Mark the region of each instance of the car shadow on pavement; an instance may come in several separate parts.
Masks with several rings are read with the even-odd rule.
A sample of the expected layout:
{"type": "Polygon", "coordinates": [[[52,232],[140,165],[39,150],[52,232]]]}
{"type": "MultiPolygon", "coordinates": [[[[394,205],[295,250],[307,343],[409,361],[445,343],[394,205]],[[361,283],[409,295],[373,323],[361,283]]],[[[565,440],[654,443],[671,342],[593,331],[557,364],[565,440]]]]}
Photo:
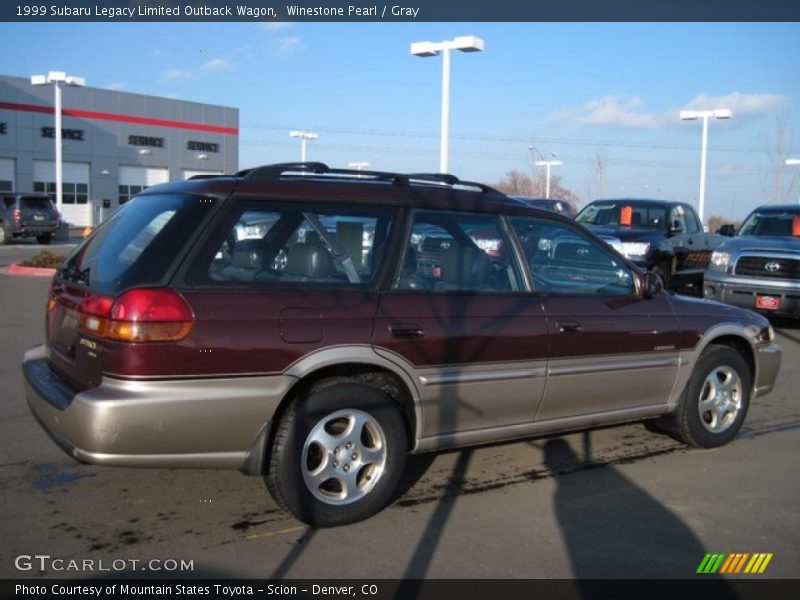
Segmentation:
{"type": "MultiPolygon", "coordinates": [[[[544,443],[544,461],[553,474],[557,485],[554,497],[555,514],[572,564],[573,575],[579,579],[618,578],[693,578],[706,552],[703,545],[690,528],[674,513],[624,475],[615,467],[601,463],[593,463],[584,439],[584,459],[580,457],[563,438],[554,438],[544,443]]],[[[716,577],[712,575],[701,575],[704,579],[716,577]]]]}

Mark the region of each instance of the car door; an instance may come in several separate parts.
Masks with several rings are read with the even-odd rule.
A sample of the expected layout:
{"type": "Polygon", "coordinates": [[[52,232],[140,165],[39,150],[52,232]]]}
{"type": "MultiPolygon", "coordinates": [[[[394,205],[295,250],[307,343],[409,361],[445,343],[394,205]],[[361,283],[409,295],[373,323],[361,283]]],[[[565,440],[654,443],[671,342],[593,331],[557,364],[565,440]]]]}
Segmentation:
{"type": "Polygon", "coordinates": [[[693,209],[687,205],[678,204],[671,207],[669,219],[669,233],[668,244],[673,248],[676,259],[676,271],[685,274],[698,274],[704,270],[710,256],[710,249],[702,226],[693,209]]]}
{"type": "Polygon", "coordinates": [[[657,294],[654,298],[645,299],[636,292],[636,275],[623,259],[600,241],[591,238],[583,231],[567,223],[536,218],[512,218],[511,223],[518,237],[531,273],[534,295],[542,301],[548,329],[548,377],[546,391],[536,419],[542,421],[615,411],[666,403],[677,373],[678,359],[677,324],[668,294],[657,294]]]}
{"type": "Polygon", "coordinates": [[[421,437],[430,439],[452,438],[460,433],[532,422],[544,391],[546,359],[546,325],[540,300],[526,293],[520,266],[503,221],[495,214],[436,211],[418,211],[412,214],[412,226],[404,246],[400,267],[390,289],[381,294],[373,337],[375,351],[398,363],[412,375],[421,399],[421,437]]]}

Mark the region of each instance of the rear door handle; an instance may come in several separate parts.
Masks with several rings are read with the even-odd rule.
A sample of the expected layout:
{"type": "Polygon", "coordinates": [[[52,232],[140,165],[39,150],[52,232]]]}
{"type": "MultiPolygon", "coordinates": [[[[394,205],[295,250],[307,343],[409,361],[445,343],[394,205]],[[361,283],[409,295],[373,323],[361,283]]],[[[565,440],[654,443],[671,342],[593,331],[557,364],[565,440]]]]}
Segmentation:
{"type": "Polygon", "coordinates": [[[424,331],[418,324],[411,322],[393,322],[389,324],[389,328],[392,334],[395,338],[408,339],[424,337],[424,331]]]}
{"type": "Polygon", "coordinates": [[[557,326],[560,333],[572,333],[581,331],[581,327],[579,323],[575,321],[571,320],[557,320],[557,326]]]}

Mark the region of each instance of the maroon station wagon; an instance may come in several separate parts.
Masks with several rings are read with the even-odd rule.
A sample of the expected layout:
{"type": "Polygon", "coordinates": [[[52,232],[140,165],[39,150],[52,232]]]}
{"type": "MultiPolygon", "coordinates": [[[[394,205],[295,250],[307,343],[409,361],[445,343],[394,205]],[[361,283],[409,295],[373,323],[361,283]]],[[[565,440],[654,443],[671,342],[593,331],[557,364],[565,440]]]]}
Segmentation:
{"type": "Polygon", "coordinates": [[[489,443],[638,420],[651,420],[690,445],[715,448],[734,439],[752,401],[772,390],[782,357],[767,319],[747,310],[665,293],[657,275],[643,272],[601,240],[566,217],[527,206],[488,187],[446,175],[412,175],[332,169],[318,162],[259,167],[230,176],[204,176],[149,188],[113,214],[70,255],[53,279],[47,304],[45,344],[28,350],[23,364],[29,407],[52,439],[78,461],[113,466],[227,468],[263,476],[276,502],[301,520],[315,526],[341,525],[369,517],[394,499],[408,454],[489,443]]]}

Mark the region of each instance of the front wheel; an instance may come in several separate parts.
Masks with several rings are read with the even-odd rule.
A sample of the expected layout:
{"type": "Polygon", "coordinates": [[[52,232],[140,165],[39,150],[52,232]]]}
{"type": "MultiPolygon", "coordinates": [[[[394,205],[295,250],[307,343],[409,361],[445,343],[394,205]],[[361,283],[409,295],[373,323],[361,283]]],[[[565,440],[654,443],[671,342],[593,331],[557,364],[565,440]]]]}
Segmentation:
{"type": "Polygon", "coordinates": [[[743,424],[749,405],[752,378],[748,365],[739,352],[727,346],[712,346],[704,351],[700,357],[691,376],[681,399],[676,419],[676,433],[679,439],[690,445],[707,448],[717,447],[726,444],[734,438],[743,424]]]}
{"type": "Polygon", "coordinates": [[[379,389],[359,383],[336,383],[294,400],[287,410],[278,427],[273,445],[266,482],[270,493],[281,506],[303,522],[316,527],[331,527],[363,520],[384,508],[392,499],[403,473],[407,449],[407,439],[405,422],[396,403],[379,389]]]}

